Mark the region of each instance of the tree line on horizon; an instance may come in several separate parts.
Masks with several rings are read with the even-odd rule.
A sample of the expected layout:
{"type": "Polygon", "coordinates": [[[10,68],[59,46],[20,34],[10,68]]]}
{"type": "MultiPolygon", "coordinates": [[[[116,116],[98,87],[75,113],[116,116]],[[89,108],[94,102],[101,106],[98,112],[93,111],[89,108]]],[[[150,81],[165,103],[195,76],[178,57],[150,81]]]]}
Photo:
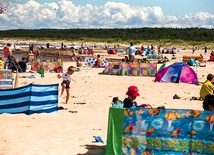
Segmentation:
{"type": "Polygon", "coordinates": [[[39,39],[39,38],[62,40],[77,40],[98,39],[102,39],[104,40],[110,38],[114,40],[115,41],[119,41],[142,40],[158,40],[165,39],[176,40],[181,39],[179,40],[194,41],[200,41],[209,42],[214,41],[214,29],[200,28],[107,28],[89,29],[85,29],[78,28],[74,29],[22,29],[4,30],[0,30],[0,38],[20,38],[39,39]]]}

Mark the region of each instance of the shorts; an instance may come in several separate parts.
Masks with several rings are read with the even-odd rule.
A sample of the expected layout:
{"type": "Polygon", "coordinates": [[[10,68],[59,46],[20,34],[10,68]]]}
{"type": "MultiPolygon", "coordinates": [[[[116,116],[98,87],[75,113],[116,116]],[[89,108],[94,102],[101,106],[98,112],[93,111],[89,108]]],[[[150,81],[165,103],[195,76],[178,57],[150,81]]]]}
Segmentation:
{"type": "Polygon", "coordinates": [[[61,85],[65,84],[67,86],[64,88],[68,88],[69,90],[70,86],[70,81],[62,81],[61,85]]]}

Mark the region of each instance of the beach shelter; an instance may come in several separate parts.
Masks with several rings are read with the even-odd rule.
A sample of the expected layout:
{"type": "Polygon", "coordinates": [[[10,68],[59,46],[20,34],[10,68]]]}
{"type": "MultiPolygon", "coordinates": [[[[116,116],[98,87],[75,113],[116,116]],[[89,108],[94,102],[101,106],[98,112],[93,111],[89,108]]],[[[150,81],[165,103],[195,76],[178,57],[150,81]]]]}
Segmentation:
{"type": "Polygon", "coordinates": [[[117,51],[113,49],[112,49],[108,51],[108,54],[117,54],[117,51]]]}
{"type": "Polygon", "coordinates": [[[176,62],[181,62],[181,60],[179,59],[171,59],[170,61],[166,62],[163,64],[161,66],[158,71],[162,70],[162,69],[171,65],[175,63],[176,62]]]}
{"type": "Polygon", "coordinates": [[[155,82],[172,82],[177,83],[182,82],[192,84],[198,84],[197,77],[197,76],[194,70],[185,63],[183,62],[177,62],[159,71],[155,76],[155,82]]]}

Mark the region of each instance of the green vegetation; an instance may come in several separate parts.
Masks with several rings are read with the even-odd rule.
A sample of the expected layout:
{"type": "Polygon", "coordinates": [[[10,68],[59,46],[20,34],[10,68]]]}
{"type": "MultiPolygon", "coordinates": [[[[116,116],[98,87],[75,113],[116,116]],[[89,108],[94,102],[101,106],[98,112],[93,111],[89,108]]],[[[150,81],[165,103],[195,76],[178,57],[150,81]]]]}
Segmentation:
{"type": "Polygon", "coordinates": [[[76,41],[83,42],[97,42],[118,43],[126,43],[133,42],[136,44],[152,44],[164,46],[177,45],[181,45],[185,47],[196,45],[199,46],[209,45],[209,47],[214,47],[214,29],[198,28],[125,28],[127,29],[122,28],[108,29],[98,28],[100,29],[41,29],[29,30],[25,29],[9,30],[0,30],[0,39],[9,39],[14,38],[12,39],[27,40],[38,40],[43,41],[47,40],[52,41],[60,40],[72,42],[76,41]]]}

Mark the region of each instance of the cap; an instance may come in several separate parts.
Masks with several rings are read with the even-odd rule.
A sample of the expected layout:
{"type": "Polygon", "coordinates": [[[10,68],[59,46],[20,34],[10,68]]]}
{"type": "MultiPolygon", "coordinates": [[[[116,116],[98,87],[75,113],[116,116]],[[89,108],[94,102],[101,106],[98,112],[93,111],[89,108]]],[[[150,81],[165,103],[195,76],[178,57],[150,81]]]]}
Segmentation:
{"type": "Polygon", "coordinates": [[[138,88],[135,86],[130,86],[128,89],[127,93],[126,94],[126,95],[131,96],[140,96],[139,91],[138,93],[138,88]]]}

